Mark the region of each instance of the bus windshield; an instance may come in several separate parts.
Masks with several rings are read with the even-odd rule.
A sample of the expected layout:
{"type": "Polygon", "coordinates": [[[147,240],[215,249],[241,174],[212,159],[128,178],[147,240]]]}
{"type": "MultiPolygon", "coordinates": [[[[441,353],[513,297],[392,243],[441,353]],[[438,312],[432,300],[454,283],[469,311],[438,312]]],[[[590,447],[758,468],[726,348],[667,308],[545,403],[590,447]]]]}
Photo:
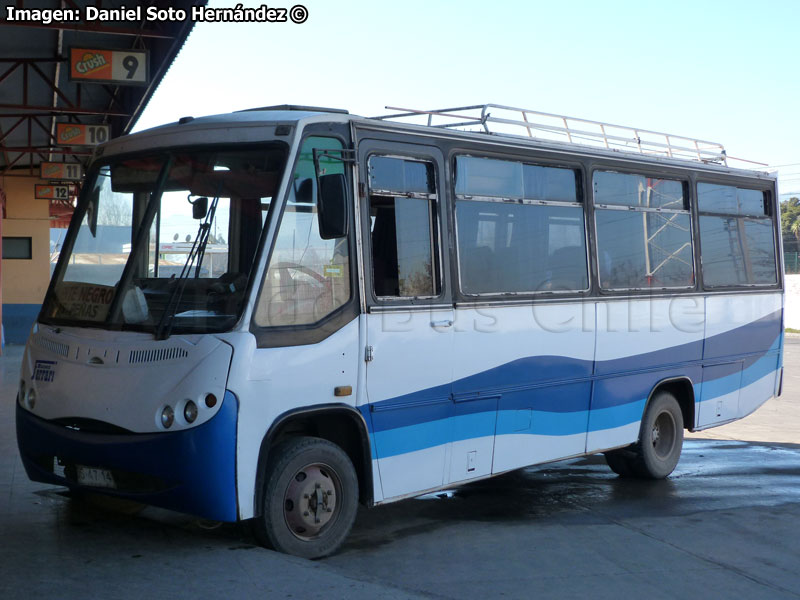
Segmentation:
{"type": "Polygon", "coordinates": [[[75,213],[73,225],[66,240],[40,318],[44,323],[146,331],[162,336],[166,332],[205,332],[229,330],[239,319],[263,224],[286,163],[286,148],[278,145],[257,148],[198,149],[116,158],[96,165],[89,177],[75,213]]]}

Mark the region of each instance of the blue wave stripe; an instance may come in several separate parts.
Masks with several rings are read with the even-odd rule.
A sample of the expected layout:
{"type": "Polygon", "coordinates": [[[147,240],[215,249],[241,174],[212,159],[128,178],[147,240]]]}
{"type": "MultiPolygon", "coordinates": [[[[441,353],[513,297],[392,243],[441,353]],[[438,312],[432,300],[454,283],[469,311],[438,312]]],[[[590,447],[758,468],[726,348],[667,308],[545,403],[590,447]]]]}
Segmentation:
{"type": "MultiPolygon", "coordinates": [[[[639,422],[644,411],[646,398],[639,399],[597,410],[562,413],[531,410],[531,425],[525,429],[518,429],[518,410],[501,410],[497,412],[471,413],[403,427],[373,432],[374,451],[372,458],[384,458],[426,449],[452,442],[494,435],[524,434],[559,437],[611,429],[639,422]]],[[[696,394],[700,386],[695,386],[696,394]]],[[[715,398],[707,397],[707,401],[715,398]]]]}
{"type": "Polygon", "coordinates": [[[779,355],[777,352],[771,352],[744,369],[726,376],[702,382],[702,402],[706,402],[733,392],[757,381],[768,375],[777,371],[779,355]]]}
{"type": "Polygon", "coordinates": [[[589,431],[599,431],[619,427],[640,421],[644,412],[646,401],[646,397],[623,404],[594,410],[592,410],[589,419],[589,431]]]}
{"type": "Polygon", "coordinates": [[[522,429],[518,427],[517,411],[498,410],[496,435],[517,434],[529,434],[555,436],[564,436],[583,433],[586,431],[589,414],[587,410],[569,413],[557,413],[533,410],[531,414],[531,422],[528,428],[522,429]]]}
{"type": "Polygon", "coordinates": [[[599,379],[595,381],[591,407],[593,412],[626,404],[647,398],[656,383],[665,379],[683,376],[688,376],[692,382],[702,380],[702,368],[699,364],[681,367],[674,367],[670,369],[666,369],[599,379]]]}
{"type": "MultiPolygon", "coordinates": [[[[453,404],[445,401],[446,384],[388,400],[361,408],[373,438],[373,458],[393,456],[463,440],[494,435],[523,434],[563,436],[610,429],[637,422],[641,419],[648,394],[657,381],[676,375],[687,375],[694,382],[695,398],[701,398],[702,364],[684,365],[678,368],[653,370],[649,372],[595,379],[594,394],[590,393],[591,380],[575,382],[555,382],[545,388],[507,389],[499,395],[498,410],[491,400],[458,403],[458,415],[453,415],[453,404]],[[416,401],[439,402],[420,406],[408,405],[416,401]],[[527,419],[527,427],[520,426],[527,419]]],[[[746,346],[764,349],[766,353],[747,356],[743,360],[744,368],[740,373],[738,361],[730,370],[727,365],[715,365],[715,378],[702,383],[704,402],[759,380],[779,368],[782,336],[775,324],[780,325],[780,313],[774,313],[756,322],[752,340],[747,326],[715,336],[739,347],[747,340],[746,346]],[[768,341],[763,321],[769,322],[773,337],[768,341]]],[[[579,373],[586,374],[585,361],[559,357],[530,357],[460,380],[460,390],[466,390],[468,380],[489,390],[490,373],[503,373],[512,379],[527,369],[527,381],[535,380],[531,372],[563,373],[569,361],[578,364],[579,373]],[[549,369],[537,369],[537,358],[542,358],[549,369]]],[[[604,362],[620,365],[637,357],[604,362]]],[[[480,398],[481,389],[473,395],[480,398]]]]}
{"type": "Polygon", "coordinates": [[[593,361],[562,356],[545,355],[521,358],[488,370],[453,381],[453,393],[483,391],[496,389],[499,381],[509,386],[524,385],[532,381],[544,383],[592,377],[593,361]]]}
{"type": "MultiPolygon", "coordinates": [[[[454,395],[464,394],[503,393],[504,399],[511,392],[524,391],[527,396],[527,405],[539,410],[551,412],[570,412],[586,410],[585,400],[578,394],[565,394],[553,393],[553,387],[543,394],[536,394],[537,386],[567,386],[583,377],[588,381],[597,377],[591,375],[591,361],[566,357],[540,356],[523,358],[453,382],[452,389],[454,395]],[[563,381],[567,375],[572,381],[563,381]]],[[[432,419],[429,407],[412,408],[408,406],[418,402],[444,401],[449,395],[451,385],[445,384],[371,404],[375,431],[408,426],[432,419]],[[402,408],[383,418],[377,418],[377,412],[395,408],[402,408]]],[[[745,326],[707,338],[732,349],[744,347],[766,350],[780,347],[780,310],[745,326]]],[[[702,345],[703,340],[639,355],[598,362],[597,374],[624,373],[664,365],[683,363],[682,371],[687,372],[693,368],[686,365],[686,357],[694,353],[697,344],[702,345]]],[[[592,407],[598,409],[632,400],[629,393],[600,394],[602,402],[592,407]]],[[[717,370],[717,377],[726,376],[738,370],[738,364],[717,370]]],[[[757,362],[764,354],[755,354],[743,359],[745,367],[757,362]]],[[[482,407],[476,406],[473,410],[480,411],[482,407]]],[[[693,381],[701,381],[698,375],[693,381]]],[[[646,373],[644,380],[650,381],[646,373]]],[[[597,382],[609,381],[601,378],[597,382]]],[[[646,397],[648,391],[641,394],[646,397]]]]}

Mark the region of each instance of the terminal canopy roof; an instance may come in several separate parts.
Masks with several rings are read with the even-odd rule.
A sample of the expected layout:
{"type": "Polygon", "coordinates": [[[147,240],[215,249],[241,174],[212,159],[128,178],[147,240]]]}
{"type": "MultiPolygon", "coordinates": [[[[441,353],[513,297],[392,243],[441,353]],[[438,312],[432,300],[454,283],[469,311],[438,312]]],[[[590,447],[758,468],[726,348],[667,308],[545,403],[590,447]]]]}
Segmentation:
{"type": "Polygon", "coordinates": [[[38,176],[41,162],[87,163],[92,147],[59,145],[56,138],[57,124],[108,125],[110,138],[130,132],[193,28],[190,9],[192,5],[205,5],[208,0],[139,0],[133,2],[122,0],[11,0],[4,3],[0,17],[0,177],[17,176],[38,176]],[[70,78],[70,48],[147,52],[149,78],[137,85],[89,82],[70,78]],[[69,9],[80,15],[80,19],[66,22],[39,20],[18,21],[7,19],[9,6],[27,10],[69,9]],[[127,20],[87,20],[87,7],[103,10],[140,7],[140,19],[131,18],[131,12],[124,15],[127,20]],[[188,15],[185,21],[147,21],[147,7],[185,9],[188,15]]]}

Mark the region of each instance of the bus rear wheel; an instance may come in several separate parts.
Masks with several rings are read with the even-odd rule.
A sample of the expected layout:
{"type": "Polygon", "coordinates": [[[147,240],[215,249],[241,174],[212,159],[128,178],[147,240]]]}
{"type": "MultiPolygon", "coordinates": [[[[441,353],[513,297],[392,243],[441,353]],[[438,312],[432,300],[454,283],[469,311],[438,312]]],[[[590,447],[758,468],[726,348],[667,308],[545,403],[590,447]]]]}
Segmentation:
{"type": "Polygon", "coordinates": [[[632,465],[632,461],[635,456],[630,450],[626,449],[605,452],[604,454],[605,460],[612,471],[621,477],[626,478],[633,477],[634,475],[632,465]]]}
{"type": "Polygon", "coordinates": [[[270,452],[273,457],[266,472],[261,515],[254,520],[254,533],[260,542],[281,552],[305,558],[319,558],[335,552],[345,540],[355,519],[358,501],[358,484],[356,472],[347,454],[338,446],[326,440],[310,437],[297,437],[280,444],[270,452]]]}
{"type": "Polygon", "coordinates": [[[638,443],[629,448],[609,452],[605,454],[606,460],[613,471],[623,477],[634,477],[646,479],[662,479],[670,475],[677,465],[682,451],[683,435],[683,419],[681,409],[675,397],[670,392],[660,391],[652,398],[647,407],[641,425],[638,443]]]}

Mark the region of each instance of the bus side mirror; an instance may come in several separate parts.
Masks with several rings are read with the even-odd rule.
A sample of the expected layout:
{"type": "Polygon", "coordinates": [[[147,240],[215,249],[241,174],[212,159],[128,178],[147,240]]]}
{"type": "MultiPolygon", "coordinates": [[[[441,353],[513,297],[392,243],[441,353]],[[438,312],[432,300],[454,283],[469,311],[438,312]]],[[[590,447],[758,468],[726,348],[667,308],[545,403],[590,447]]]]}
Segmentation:
{"type": "Polygon", "coordinates": [[[319,231],[321,239],[333,239],[345,237],[348,233],[349,215],[345,177],[342,173],[318,175],[318,205],[319,231]]]}
{"type": "Polygon", "coordinates": [[[200,197],[193,201],[189,199],[190,204],[192,205],[192,213],[193,219],[197,220],[201,220],[205,218],[207,214],[208,210],[208,197],[200,197]]]}

